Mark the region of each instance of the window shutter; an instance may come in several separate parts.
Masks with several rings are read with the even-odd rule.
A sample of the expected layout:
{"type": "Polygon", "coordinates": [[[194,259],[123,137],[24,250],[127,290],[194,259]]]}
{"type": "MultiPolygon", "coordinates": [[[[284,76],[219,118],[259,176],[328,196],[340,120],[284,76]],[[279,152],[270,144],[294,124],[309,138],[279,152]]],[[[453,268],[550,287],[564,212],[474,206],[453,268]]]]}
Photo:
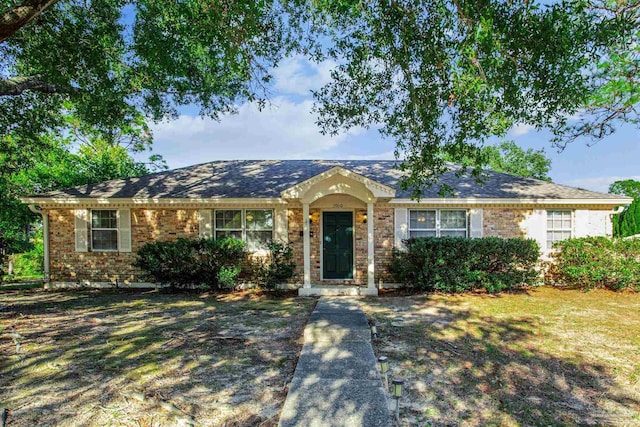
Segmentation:
{"type": "Polygon", "coordinates": [[[200,209],[199,212],[199,234],[200,238],[213,238],[212,225],[212,211],[208,209],[200,209]]]}
{"type": "Polygon", "coordinates": [[[526,227],[527,231],[527,237],[536,240],[540,247],[541,252],[547,252],[547,214],[546,210],[534,210],[529,217],[522,225],[526,227]]]}
{"type": "Polygon", "coordinates": [[[118,241],[118,252],[131,252],[132,248],[131,239],[131,218],[130,209],[118,209],[117,212],[118,241]]]}
{"type": "Polygon", "coordinates": [[[409,238],[408,219],[408,210],[405,208],[395,208],[394,213],[395,235],[395,247],[400,250],[405,250],[406,246],[403,241],[404,240],[409,238]]]}
{"type": "Polygon", "coordinates": [[[275,209],[274,214],[274,240],[282,242],[288,242],[288,213],[287,209],[275,209]]]}
{"type": "Polygon", "coordinates": [[[469,214],[470,220],[470,238],[483,238],[483,209],[471,209],[469,214]]]}
{"type": "Polygon", "coordinates": [[[74,211],[75,221],[75,252],[87,252],[88,250],[87,213],[87,209],[79,209],[74,211]]]}

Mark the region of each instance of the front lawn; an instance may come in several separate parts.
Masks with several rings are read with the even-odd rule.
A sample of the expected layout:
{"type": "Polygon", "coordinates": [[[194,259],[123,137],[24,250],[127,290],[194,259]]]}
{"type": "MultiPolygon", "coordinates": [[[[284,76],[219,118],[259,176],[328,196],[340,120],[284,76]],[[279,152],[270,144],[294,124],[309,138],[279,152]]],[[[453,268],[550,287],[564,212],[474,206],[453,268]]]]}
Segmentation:
{"type": "Polygon", "coordinates": [[[113,425],[136,426],[186,425],[211,426],[275,425],[297,360],[302,330],[315,303],[313,299],[277,298],[253,292],[216,296],[181,294],[174,295],[148,291],[96,291],[51,292],[28,290],[0,290],[0,408],[11,407],[10,426],[101,426],[113,425]]]}
{"type": "Polygon", "coordinates": [[[374,343],[376,354],[389,356],[392,376],[406,379],[406,393],[401,405],[402,425],[524,426],[541,425],[640,425],[640,294],[599,291],[585,292],[539,287],[522,293],[497,295],[479,294],[368,298],[363,306],[369,316],[377,320],[380,339],[374,343]]]}

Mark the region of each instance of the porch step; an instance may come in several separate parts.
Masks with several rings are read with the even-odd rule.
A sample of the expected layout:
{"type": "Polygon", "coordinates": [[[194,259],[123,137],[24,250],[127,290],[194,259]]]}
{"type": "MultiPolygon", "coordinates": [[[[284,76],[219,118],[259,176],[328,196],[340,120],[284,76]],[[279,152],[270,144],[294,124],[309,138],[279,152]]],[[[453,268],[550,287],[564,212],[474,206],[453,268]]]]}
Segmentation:
{"type": "Polygon", "coordinates": [[[367,295],[372,296],[377,296],[378,292],[377,288],[371,289],[365,286],[334,285],[311,285],[311,288],[299,288],[299,296],[363,296],[367,295]]]}

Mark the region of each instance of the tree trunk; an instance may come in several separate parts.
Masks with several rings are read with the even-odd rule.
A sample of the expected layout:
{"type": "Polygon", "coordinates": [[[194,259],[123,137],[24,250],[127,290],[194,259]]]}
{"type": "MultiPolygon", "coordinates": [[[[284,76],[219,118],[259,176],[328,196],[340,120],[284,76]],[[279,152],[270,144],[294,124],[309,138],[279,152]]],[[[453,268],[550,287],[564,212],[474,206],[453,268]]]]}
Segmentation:
{"type": "Polygon", "coordinates": [[[7,11],[3,12],[0,18],[0,43],[1,43],[41,14],[49,6],[58,0],[25,0],[22,4],[18,5],[7,11]]]}

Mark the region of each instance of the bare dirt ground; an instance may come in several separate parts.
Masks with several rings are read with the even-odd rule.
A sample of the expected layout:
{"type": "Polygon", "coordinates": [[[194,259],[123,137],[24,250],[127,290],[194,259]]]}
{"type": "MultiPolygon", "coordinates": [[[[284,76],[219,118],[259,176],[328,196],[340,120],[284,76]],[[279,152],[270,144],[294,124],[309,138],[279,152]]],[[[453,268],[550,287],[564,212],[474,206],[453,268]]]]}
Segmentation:
{"type": "Polygon", "coordinates": [[[380,339],[374,343],[375,353],[389,357],[392,377],[406,379],[406,391],[401,406],[402,425],[431,426],[550,426],[569,425],[640,426],[640,294],[599,291],[587,292],[546,288],[539,288],[512,294],[490,295],[482,294],[410,296],[396,296],[366,299],[363,307],[369,317],[377,320],[380,339]]]}
{"type": "Polygon", "coordinates": [[[279,412],[286,396],[286,386],[292,377],[300,348],[302,331],[316,300],[273,296],[251,292],[226,295],[169,294],[149,291],[84,291],[50,292],[39,290],[1,289],[0,297],[0,408],[11,407],[8,426],[172,426],[176,425],[221,426],[272,426],[277,424],[279,412]]]}

